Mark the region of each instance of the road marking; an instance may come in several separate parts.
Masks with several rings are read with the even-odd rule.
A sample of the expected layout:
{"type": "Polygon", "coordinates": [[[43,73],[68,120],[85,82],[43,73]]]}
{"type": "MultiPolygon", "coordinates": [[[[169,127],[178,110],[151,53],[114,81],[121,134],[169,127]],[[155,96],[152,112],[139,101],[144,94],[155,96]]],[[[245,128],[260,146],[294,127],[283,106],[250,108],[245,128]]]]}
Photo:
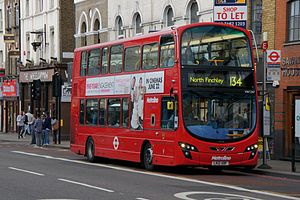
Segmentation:
{"type": "Polygon", "coordinates": [[[11,167],[7,167],[10,169],[23,172],[36,175],[41,176],[46,176],[43,174],[37,173],[35,172],[22,169],[11,167]]]}
{"type": "Polygon", "coordinates": [[[62,161],[74,163],[100,167],[112,169],[120,171],[124,171],[128,172],[141,174],[146,175],[154,176],[176,180],[184,181],[188,182],[197,183],[213,186],[227,188],[239,191],[247,192],[256,194],[260,194],[264,195],[277,197],[289,199],[298,200],[300,199],[298,198],[285,195],[277,194],[265,191],[254,190],[248,189],[241,187],[230,185],[218,183],[215,183],[188,178],[182,177],[176,177],[168,175],[161,174],[153,172],[140,171],[136,170],[119,167],[106,165],[97,163],[91,163],[83,161],[67,159],[66,158],[52,157],[50,158],[50,156],[31,153],[24,152],[20,151],[10,151],[13,153],[21,154],[26,155],[45,158],[62,161]]]}
{"type": "Polygon", "coordinates": [[[201,194],[205,195],[206,199],[210,199],[211,198],[207,197],[208,194],[213,195],[214,198],[212,199],[217,199],[220,200],[225,199],[223,200],[234,199],[241,198],[245,200],[263,200],[257,198],[245,196],[233,194],[225,193],[208,192],[193,191],[189,192],[183,192],[175,194],[174,196],[180,199],[187,200],[197,200],[193,198],[189,198],[188,196],[191,195],[201,194]],[[217,196],[219,194],[218,198],[216,198],[217,196]],[[223,198],[219,196],[224,196],[223,198]]]}
{"type": "Polygon", "coordinates": [[[70,183],[79,185],[91,188],[100,190],[112,193],[113,192],[115,191],[111,190],[95,186],[94,186],[87,184],[73,181],[65,179],[57,179],[61,181],[70,183]]]}
{"type": "Polygon", "coordinates": [[[148,200],[150,199],[142,198],[135,198],[138,200],[148,200]]]}

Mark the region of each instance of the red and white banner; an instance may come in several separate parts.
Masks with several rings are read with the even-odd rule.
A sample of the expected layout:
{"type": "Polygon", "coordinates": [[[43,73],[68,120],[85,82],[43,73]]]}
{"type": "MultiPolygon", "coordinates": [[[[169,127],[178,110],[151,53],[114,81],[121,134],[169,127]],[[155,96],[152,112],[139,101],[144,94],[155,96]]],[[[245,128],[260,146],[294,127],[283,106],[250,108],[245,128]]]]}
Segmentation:
{"type": "Polygon", "coordinates": [[[3,82],[2,87],[2,91],[3,97],[13,97],[18,96],[18,94],[17,89],[18,89],[16,80],[7,80],[3,82]]]}

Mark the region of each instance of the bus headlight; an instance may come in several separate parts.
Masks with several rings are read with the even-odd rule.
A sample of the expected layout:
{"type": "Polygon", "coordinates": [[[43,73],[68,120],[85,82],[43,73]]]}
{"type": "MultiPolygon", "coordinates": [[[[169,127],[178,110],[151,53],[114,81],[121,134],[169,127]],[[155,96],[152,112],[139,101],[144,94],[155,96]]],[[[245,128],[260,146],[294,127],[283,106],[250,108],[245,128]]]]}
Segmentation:
{"type": "Polygon", "coordinates": [[[181,142],[178,143],[185,157],[189,159],[192,159],[191,152],[191,151],[198,152],[198,149],[194,146],[190,144],[181,142]]]}
{"type": "Polygon", "coordinates": [[[247,147],[246,148],[244,152],[251,152],[249,159],[249,160],[254,158],[256,154],[258,149],[258,145],[256,144],[252,144],[254,145],[251,145],[247,147]]]}

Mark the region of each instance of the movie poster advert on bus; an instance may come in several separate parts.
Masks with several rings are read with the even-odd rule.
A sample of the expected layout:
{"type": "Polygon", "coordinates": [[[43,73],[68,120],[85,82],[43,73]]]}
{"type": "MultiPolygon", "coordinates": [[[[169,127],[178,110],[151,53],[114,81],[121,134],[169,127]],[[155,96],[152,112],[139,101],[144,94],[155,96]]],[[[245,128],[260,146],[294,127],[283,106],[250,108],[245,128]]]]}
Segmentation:
{"type": "Polygon", "coordinates": [[[247,12],[247,5],[246,0],[215,0],[214,11],[214,22],[218,22],[222,23],[229,24],[243,28],[246,28],[247,12]]]}
{"type": "Polygon", "coordinates": [[[86,81],[86,96],[105,95],[112,95],[131,94],[135,87],[145,87],[145,93],[164,93],[164,71],[159,72],[145,73],[140,73],[128,75],[112,76],[107,77],[89,78],[86,81]]]}

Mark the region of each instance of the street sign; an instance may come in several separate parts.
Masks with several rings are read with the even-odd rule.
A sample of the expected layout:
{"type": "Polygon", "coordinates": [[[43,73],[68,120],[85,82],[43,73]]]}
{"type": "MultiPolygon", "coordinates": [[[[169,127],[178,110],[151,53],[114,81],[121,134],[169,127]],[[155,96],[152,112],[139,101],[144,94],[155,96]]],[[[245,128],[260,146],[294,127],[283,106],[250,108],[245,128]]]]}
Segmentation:
{"type": "Polygon", "coordinates": [[[261,48],[263,51],[264,53],[268,48],[268,41],[263,41],[261,44],[261,48]]]}
{"type": "Polygon", "coordinates": [[[247,4],[246,0],[240,1],[241,2],[233,1],[225,1],[215,0],[214,9],[214,22],[218,22],[222,23],[229,24],[243,28],[246,28],[247,14],[247,4]]]}
{"type": "Polygon", "coordinates": [[[270,136],[270,111],[266,110],[266,108],[264,105],[263,114],[263,119],[264,131],[263,129],[264,136],[270,136]]]}
{"type": "Polygon", "coordinates": [[[281,51],[279,50],[267,50],[267,63],[270,64],[280,64],[281,60],[281,51]]]}

